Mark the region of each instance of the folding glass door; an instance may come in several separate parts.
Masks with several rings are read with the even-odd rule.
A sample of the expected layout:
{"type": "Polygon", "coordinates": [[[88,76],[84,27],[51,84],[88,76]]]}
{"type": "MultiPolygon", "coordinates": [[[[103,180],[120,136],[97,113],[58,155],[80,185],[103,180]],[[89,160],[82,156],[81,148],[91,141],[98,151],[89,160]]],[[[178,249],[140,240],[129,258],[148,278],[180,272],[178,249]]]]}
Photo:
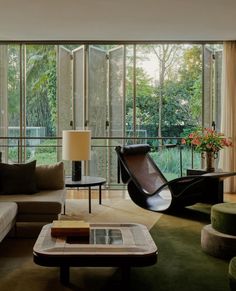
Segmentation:
{"type": "Polygon", "coordinates": [[[109,50],[93,46],[81,46],[70,51],[64,47],[59,47],[58,72],[58,92],[59,134],[64,129],[82,129],[87,128],[91,130],[92,136],[92,145],[91,160],[87,165],[85,173],[92,176],[100,176],[105,178],[111,182],[116,182],[116,176],[117,165],[114,147],[120,140],[111,141],[111,137],[122,137],[124,134],[124,46],[109,50]],[[67,101],[72,99],[71,103],[67,101]]]}

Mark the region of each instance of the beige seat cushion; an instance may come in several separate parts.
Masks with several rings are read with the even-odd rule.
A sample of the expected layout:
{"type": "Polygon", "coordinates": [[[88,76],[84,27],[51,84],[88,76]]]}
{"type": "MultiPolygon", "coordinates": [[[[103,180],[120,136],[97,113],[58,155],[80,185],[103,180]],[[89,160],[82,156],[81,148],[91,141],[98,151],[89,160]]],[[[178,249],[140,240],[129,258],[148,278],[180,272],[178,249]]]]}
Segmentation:
{"type": "Polygon", "coordinates": [[[58,215],[63,211],[66,192],[65,188],[60,190],[42,191],[32,195],[0,195],[0,202],[5,200],[6,201],[16,202],[18,206],[17,218],[17,222],[49,222],[55,219],[58,219],[58,215]]]}
{"type": "Polygon", "coordinates": [[[14,224],[17,211],[17,204],[13,202],[1,202],[0,205],[0,241],[3,239],[10,230],[14,224]]]}
{"type": "Polygon", "coordinates": [[[64,204],[66,193],[66,189],[62,189],[60,190],[41,191],[31,195],[24,194],[20,195],[0,195],[0,202],[4,201],[15,202],[17,203],[18,207],[18,214],[26,213],[41,214],[56,213],[60,213],[62,209],[61,209],[64,204]]]}
{"type": "Polygon", "coordinates": [[[64,166],[63,162],[58,162],[58,163],[47,165],[40,165],[36,166],[35,174],[36,176],[36,184],[38,189],[41,190],[54,190],[63,189],[65,185],[64,182],[64,166]]]}

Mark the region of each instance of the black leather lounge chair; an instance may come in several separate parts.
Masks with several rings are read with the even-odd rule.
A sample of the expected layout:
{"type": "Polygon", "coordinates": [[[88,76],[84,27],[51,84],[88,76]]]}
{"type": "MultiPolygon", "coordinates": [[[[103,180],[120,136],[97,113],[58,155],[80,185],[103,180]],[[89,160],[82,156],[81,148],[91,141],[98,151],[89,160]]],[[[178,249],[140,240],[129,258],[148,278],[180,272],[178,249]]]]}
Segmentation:
{"type": "Polygon", "coordinates": [[[209,173],[202,175],[185,176],[168,181],[149,154],[150,148],[149,144],[134,144],[136,145],[118,146],[115,148],[118,156],[118,177],[121,177],[123,183],[128,183],[128,191],[131,198],[137,205],[148,210],[155,211],[165,211],[176,210],[200,202],[214,202],[212,204],[220,202],[217,197],[218,193],[211,193],[211,182],[216,183],[230,176],[236,175],[236,172],[230,173],[209,173]],[[213,201],[211,200],[213,196],[213,201]]]}

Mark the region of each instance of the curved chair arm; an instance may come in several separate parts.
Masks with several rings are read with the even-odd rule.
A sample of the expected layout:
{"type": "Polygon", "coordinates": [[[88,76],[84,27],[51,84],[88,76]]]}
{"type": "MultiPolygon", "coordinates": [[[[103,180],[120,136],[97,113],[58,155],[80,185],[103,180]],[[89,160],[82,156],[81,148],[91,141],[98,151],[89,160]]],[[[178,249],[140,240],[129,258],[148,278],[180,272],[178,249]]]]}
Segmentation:
{"type": "Polygon", "coordinates": [[[194,175],[190,176],[187,176],[176,178],[172,180],[165,183],[157,189],[154,193],[148,195],[150,195],[150,196],[154,195],[159,192],[163,190],[165,187],[169,187],[171,192],[172,196],[177,198],[178,197],[184,193],[187,189],[191,187],[197,183],[201,182],[207,178],[208,177],[203,177],[203,175],[194,175]],[[184,189],[184,190],[177,194],[172,190],[172,186],[180,182],[180,183],[182,182],[184,187],[184,183],[188,183],[184,189]]]}
{"type": "Polygon", "coordinates": [[[160,191],[163,188],[167,186],[170,188],[172,196],[176,198],[177,198],[182,195],[187,191],[193,187],[197,185],[195,184],[201,183],[205,180],[210,179],[219,179],[217,180],[222,181],[225,179],[236,175],[236,172],[222,172],[218,173],[212,172],[213,173],[208,173],[201,175],[196,175],[186,176],[174,179],[166,183],[159,188],[156,193],[160,191]],[[177,194],[171,189],[172,185],[177,185],[175,184],[179,182],[189,182],[184,189],[177,194]]]}
{"type": "Polygon", "coordinates": [[[189,176],[181,177],[180,183],[183,182],[183,189],[177,193],[171,189],[172,185],[171,184],[175,185],[179,182],[178,179],[177,179],[170,181],[169,186],[171,191],[172,197],[177,198],[181,196],[185,193],[192,188],[201,184],[208,178],[201,175],[195,175],[193,176],[191,176],[191,178],[189,176]],[[192,177],[194,178],[192,179],[191,179],[192,177]]]}

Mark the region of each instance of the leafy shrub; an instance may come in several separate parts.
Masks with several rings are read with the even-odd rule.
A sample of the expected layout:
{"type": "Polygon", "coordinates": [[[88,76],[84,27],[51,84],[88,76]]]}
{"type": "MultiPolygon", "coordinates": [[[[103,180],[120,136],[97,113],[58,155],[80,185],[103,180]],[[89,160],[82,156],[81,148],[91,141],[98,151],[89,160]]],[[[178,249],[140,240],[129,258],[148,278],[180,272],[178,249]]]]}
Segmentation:
{"type": "MultiPolygon", "coordinates": [[[[160,169],[165,175],[167,179],[170,178],[177,177],[181,176],[181,164],[180,162],[182,158],[182,176],[186,175],[186,172],[187,168],[191,168],[192,166],[192,153],[190,149],[186,148],[180,149],[182,148],[178,147],[176,148],[168,148],[170,149],[165,148],[160,150],[156,152],[151,152],[151,155],[157,165],[160,169]]],[[[194,167],[196,168],[200,168],[201,159],[200,156],[195,154],[193,157],[194,163],[194,167]]]]}
{"type": "Polygon", "coordinates": [[[40,145],[35,148],[34,157],[37,161],[37,164],[51,164],[57,162],[57,149],[56,144],[57,146],[57,141],[55,140],[44,140],[40,145]]]}
{"type": "Polygon", "coordinates": [[[57,141],[55,140],[46,140],[41,143],[40,144],[40,145],[36,147],[35,151],[35,155],[42,153],[56,153],[56,145],[57,141]]]}
{"type": "MultiPolygon", "coordinates": [[[[18,161],[18,148],[16,147],[9,147],[8,150],[8,157],[9,161],[17,163],[18,161]]],[[[31,155],[31,150],[28,148],[26,148],[26,158],[27,160],[30,159],[31,155]]]]}

